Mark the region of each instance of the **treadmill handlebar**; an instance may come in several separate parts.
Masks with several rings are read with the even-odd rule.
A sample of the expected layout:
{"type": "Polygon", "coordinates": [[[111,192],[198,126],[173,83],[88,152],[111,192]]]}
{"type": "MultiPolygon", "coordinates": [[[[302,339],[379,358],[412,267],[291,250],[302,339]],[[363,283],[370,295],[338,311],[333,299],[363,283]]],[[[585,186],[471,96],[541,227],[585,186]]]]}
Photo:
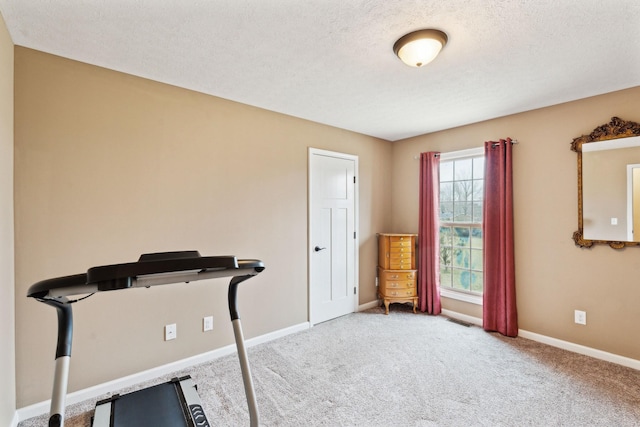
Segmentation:
{"type": "MultiPolygon", "coordinates": [[[[29,288],[27,295],[56,308],[58,315],[58,339],[56,351],[56,361],[49,422],[50,427],[64,427],[65,400],[67,387],[73,330],[72,301],[65,297],[72,295],[90,294],[95,292],[192,281],[221,277],[232,277],[229,287],[229,306],[237,341],[238,334],[243,339],[237,307],[237,284],[260,273],[266,268],[260,260],[238,260],[235,256],[203,257],[195,250],[185,252],[167,252],[142,255],[138,262],[89,268],[86,273],[49,279],[36,283],[29,288]]],[[[246,395],[251,418],[251,425],[258,425],[256,402],[243,341],[237,343],[246,395]]]]}
{"type": "Polygon", "coordinates": [[[49,299],[112,290],[194,281],[220,277],[241,276],[254,276],[264,270],[264,264],[258,260],[239,260],[234,256],[215,256],[203,257],[196,251],[185,251],[181,252],[165,252],[142,255],[137,262],[109,265],[90,268],[85,273],[44,280],[36,283],[29,288],[27,296],[39,299],[49,299]]]}
{"type": "Polygon", "coordinates": [[[63,301],[61,301],[50,299],[46,299],[42,301],[48,305],[52,306],[56,309],[58,320],[58,328],[56,352],[56,359],[66,356],[70,356],[71,354],[73,330],[73,315],[71,306],[63,301]]]}

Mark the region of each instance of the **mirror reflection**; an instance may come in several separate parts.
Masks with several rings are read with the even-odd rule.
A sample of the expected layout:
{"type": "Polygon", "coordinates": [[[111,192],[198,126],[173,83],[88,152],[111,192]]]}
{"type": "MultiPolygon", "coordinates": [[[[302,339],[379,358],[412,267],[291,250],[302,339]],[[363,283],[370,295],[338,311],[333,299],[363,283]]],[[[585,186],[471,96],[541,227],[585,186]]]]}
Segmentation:
{"type": "Polygon", "coordinates": [[[627,242],[640,242],[640,137],[629,137],[589,143],[582,145],[583,238],[590,240],[599,240],[627,242]]]}

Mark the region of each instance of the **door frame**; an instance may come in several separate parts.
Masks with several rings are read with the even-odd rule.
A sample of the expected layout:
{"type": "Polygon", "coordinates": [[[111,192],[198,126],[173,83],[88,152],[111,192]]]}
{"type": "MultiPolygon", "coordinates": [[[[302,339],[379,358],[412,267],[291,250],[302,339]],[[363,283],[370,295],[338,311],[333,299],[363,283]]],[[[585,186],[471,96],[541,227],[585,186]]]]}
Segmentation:
{"type": "Polygon", "coordinates": [[[627,167],[627,230],[626,232],[628,241],[634,241],[634,211],[633,207],[634,203],[634,170],[640,168],[640,164],[628,164],[627,167]]]}
{"type": "Polygon", "coordinates": [[[313,223],[313,214],[312,203],[313,199],[312,164],[312,159],[314,155],[320,155],[354,161],[354,174],[356,181],[354,185],[354,230],[355,234],[354,245],[354,285],[355,289],[354,306],[354,312],[357,312],[359,307],[359,240],[360,236],[359,229],[359,179],[358,156],[350,154],[308,147],[308,179],[307,228],[307,290],[308,294],[307,301],[307,313],[310,326],[314,327],[314,321],[312,305],[311,275],[313,263],[313,244],[311,241],[311,227],[313,223]]]}

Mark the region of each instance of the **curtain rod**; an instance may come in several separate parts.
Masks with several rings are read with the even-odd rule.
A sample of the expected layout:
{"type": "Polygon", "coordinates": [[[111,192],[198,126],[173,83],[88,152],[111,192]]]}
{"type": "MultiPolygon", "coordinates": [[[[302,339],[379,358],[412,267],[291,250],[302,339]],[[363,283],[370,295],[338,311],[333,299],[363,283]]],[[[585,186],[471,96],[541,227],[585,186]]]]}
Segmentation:
{"type": "MultiPolygon", "coordinates": [[[[511,140],[511,144],[514,145],[514,144],[518,144],[518,140],[511,140]]],[[[497,146],[499,143],[500,142],[492,144],[492,148],[497,146]]]]}
{"type": "MultiPolygon", "coordinates": [[[[512,145],[517,144],[518,144],[518,140],[512,139],[511,142],[512,145]]],[[[414,156],[414,159],[419,161],[420,155],[416,155],[418,156],[414,156]]],[[[496,147],[498,143],[494,143],[493,145],[492,143],[492,148],[496,147]]],[[[435,157],[440,157],[440,153],[436,153],[438,154],[435,154],[435,157]]]]}

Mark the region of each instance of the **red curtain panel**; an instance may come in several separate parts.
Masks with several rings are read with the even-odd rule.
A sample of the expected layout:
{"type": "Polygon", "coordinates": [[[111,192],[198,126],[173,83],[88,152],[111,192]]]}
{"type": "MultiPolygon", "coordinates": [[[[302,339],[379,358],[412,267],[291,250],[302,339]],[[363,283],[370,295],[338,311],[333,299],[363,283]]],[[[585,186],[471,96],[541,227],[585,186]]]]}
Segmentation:
{"type": "Polygon", "coordinates": [[[419,308],[422,312],[435,315],[441,314],[441,307],[439,283],[439,153],[433,152],[421,153],[420,160],[420,181],[419,214],[418,259],[418,286],[419,308]]]}
{"type": "Polygon", "coordinates": [[[506,336],[516,337],[518,333],[514,251],[513,212],[512,161],[512,140],[508,138],[505,140],[485,142],[485,171],[483,221],[484,257],[483,328],[488,331],[496,331],[506,336]]]}

